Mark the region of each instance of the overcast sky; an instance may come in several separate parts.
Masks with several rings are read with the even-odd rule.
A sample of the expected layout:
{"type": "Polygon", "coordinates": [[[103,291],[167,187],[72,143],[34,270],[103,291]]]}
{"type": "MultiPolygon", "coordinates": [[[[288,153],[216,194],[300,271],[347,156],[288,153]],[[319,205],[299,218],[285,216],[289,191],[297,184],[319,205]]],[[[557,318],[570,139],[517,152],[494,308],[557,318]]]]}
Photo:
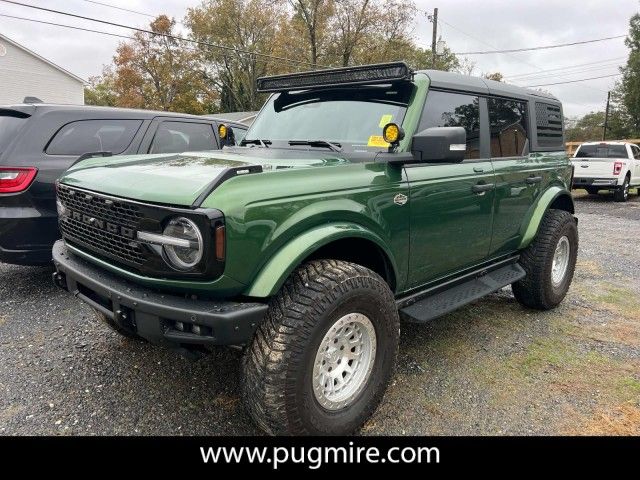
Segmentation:
{"type": "MultiPolygon", "coordinates": [[[[452,0],[444,1],[416,0],[419,10],[429,10],[439,6],[440,33],[454,52],[533,47],[627,34],[629,17],[640,10],[639,0],[492,0],[474,1],[452,0]]],[[[627,51],[622,38],[596,43],[541,51],[506,54],[475,55],[467,57],[476,64],[473,74],[500,71],[515,84],[525,86],[608,75],[618,72],[617,67],[626,61],[627,51]],[[563,69],[524,77],[512,77],[555,68],[563,69]]],[[[0,32],[84,79],[102,72],[102,65],[110,62],[118,42],[116,38],[0,17],[0,32]]],[[[573,116],[604,108],[607,90],[613,86],[617,76],[585,82],[542,87],[561,99],[566,115],[573,116]]],[[[85,0],[19,0],[27,3],[136,26],[145,26],[151,18],[110,8],[85,0]]],[[[95,0],[99,2],[154,14],[163,12],[181,20],[187,8],[198,4],[200,0],[95,0]]],[[[8,4],[0,1],[0,14],[19,16],[126,34],[126,30],[8,4]]],[[[431,26],[423,12],[417,11],[414,36],[422,47],[431,44],[431,26]]]]}

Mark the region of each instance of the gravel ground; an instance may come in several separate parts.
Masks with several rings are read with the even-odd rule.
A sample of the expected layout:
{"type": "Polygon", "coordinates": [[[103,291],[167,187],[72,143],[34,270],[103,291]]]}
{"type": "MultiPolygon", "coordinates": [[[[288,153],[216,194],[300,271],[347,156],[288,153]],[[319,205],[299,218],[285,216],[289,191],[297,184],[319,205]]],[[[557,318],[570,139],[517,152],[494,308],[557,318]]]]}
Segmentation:
{"type": "MultiPolygon", "coordinates": [[[[576,196],[581,244],[576,278],[565,302],[553,312],[535,313],[522,309],[507,289],[426,325],[403,325],[398,371],[381,407],[363,429],[363,434],[640,434],[640,325],[637,315],[640,308],[640,197],[634,194],[627,204],[614,203],[609,195],[590,197],[578,191],[576,196]]],[[[123,434],[195,434],[218,435],[258,433],[243,410],[239,396],[239,352],[223,348],[198,361],[185,360],[171,352],[119,337],[96,320],[87,306],[52,286],[49,269],[0,265],[0,434],[57,434],[66,435],[123,434]]]]}

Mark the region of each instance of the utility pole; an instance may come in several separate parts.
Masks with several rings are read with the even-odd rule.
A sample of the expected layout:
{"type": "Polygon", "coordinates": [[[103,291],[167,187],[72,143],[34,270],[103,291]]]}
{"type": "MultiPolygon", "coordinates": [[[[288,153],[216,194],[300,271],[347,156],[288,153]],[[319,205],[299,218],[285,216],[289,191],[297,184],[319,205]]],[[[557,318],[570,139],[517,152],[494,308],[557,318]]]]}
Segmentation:
{"type": "Polygon", "coordinates": [[[608,91],[606,107],[605,116],[605,120],[604,122],[602,139],[604,142],[606,139],[608,124],[609,113],[610,107],[610,96],[611,92],[609,91],[608,91]]]}
{"type": "Polygon", "coordinates": [[[436,67],[436,60],[437,38],[437,26],[438,12],[438,8],[434,8],[434,12],[430,19],[433,25],[432,34],[432,68],[435,69],[436,67]]]}

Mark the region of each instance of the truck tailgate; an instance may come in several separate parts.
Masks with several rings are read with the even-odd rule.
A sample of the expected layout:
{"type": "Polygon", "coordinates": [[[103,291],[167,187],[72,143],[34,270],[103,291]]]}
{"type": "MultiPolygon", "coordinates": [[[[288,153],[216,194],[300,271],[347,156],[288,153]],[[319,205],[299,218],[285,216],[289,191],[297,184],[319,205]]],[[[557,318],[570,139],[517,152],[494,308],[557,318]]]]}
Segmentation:
{"type": "Polygon", "coordinates": [[[614,162],[626,162],[622,159],[604,158],[575,158],[571,160],[575,168],[574,177],[604,178],[618,176],[613,174],[614,168],[614,162]]]}

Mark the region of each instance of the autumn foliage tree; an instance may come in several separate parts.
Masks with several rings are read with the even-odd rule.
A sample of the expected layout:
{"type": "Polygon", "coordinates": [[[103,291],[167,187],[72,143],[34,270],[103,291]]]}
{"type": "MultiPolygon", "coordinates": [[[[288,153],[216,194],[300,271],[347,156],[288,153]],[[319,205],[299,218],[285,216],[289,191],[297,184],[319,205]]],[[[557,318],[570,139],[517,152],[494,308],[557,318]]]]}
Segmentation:
{"type": "MultiPolygon", "coordinates": [[[[136,33],[134,40],[120,43],[111,65],[105,67],[103,75],[93,81],[85,93],[88,103],[195,113],[256,110],[264,103],[265,96],[256,92],[256,81],[260,76],[321,68],[403,60],[415,68],[432,68],[432,51],[417,46],[413,35],[415,6],[411,1],[395,0],[202,0],[199,5],[188,9],[183,24],[187,32],[175,33],[176,22],[165,15],[158,16],[150,25],[151,33],[136,33]],[[190,38],[191,42],[176,37],[190,38]]],[[[460,60],[446,47],[444,53],[436,58],[436,68],[450,71],[461,67],[460,60]]]]}

